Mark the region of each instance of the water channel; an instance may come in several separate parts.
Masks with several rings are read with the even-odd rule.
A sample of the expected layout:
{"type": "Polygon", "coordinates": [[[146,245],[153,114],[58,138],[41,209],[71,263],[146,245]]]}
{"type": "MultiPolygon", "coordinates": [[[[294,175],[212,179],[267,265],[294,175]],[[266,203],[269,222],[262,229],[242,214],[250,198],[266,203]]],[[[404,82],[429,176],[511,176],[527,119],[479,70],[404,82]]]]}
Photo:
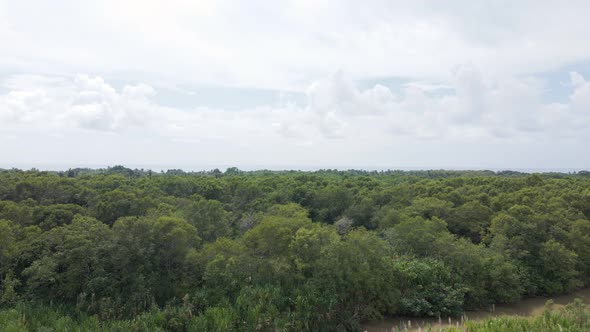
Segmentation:
{"type": "MultiPolygon", "coordinates": [[[[492,313],[492,308],[466,312],[466,318],[470,320],[482,320],[490,317],[506,315],[515,316],[532,316],[541,314],[544,310],[545,304],[549,299],[553,299],[555,303],[555,307],[562,306],[573,301],[576,297],[582,299],[587,305],[590,304],[590,288],[586,288],[567,295],[551,297],[542,297],[528,298],[512,304],[495,305],[492,313]]],[[[368,332],[382,332],[386,331],[391,332],[393,327],[398,331],[403,330],[404,325],[408,331],[418,331],[418,326],[422,327],[422,330],[428,330],[423,327],[431,326],[435,328],[440,326],[445,327],[449,327],[449,317],[441,318],[442,323],[436,318],[393,317],[382,320],[370,322],[363,325],[363,329],[368,332]],[[408,321],[411,321],[412,328],[408,328],[408,321]]],[[[457,321],[456,319],[451,319],[450,324],[455,325],[457,321]]]]}

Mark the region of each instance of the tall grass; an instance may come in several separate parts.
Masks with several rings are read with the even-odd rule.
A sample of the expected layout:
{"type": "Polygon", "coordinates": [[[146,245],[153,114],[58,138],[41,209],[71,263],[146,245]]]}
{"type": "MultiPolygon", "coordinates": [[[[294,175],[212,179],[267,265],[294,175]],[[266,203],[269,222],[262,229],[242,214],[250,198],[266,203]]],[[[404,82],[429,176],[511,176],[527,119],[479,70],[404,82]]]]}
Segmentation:
{"type": "Polygon", "coordinates": [[[467,331],[472,332],[504,332],[508,331],[523,332],[535,331],[552,332],[579,332],[590,331],[590,312],[580,299],[576,299],[575,301],[559,309],[554,309],[552,301],[548,301],[544,312],[542,315],[531,317],[524,317],[506,316],[491,318],[481,321],[468,321],[463,326],[445,329],[444,331],[451,332],[467,331]]]}
{"type": "MultiPolygon", "coordinates": [[[[232,331],[236,330],[251,331],[258,331],[261,326],[242,326],[236,322],[242,321],[231,308],[210,308],[197,316],[187,315],[185,310],[181,307],[154,308],[131,319],[123,320],[101,320],[95,315],[90,316],[80,312],[73,314],[68,308],[60,306],[48,306],[24,304],[19,304],[12,308],[0,310],[0,332],[22,332],[26,331],[45,332],[81,332],[110,331],[114,332],[167,331],[232,331]]],[[[504,332],[508,331],[523,332],[535,331],[552,332],[590,332],[590,313],[581,300],[577,299],[563,308],[555,309],[549,301],[543,314],[535,317],[524,317],[506,316],[491,318],[480,321],[474,321],[454,322],[457,327],[444,327],[444,322],[440,325],[431,327],[422,327],[414,326],[414,331],[475,332],[504,332]]],[[[400,331],[409,331],[412,327],[412,323],[407,323],[403,327],[391,330],[400,331]]],[[[297,330],[286,326],[283,330],[297,330]]]]}
{"type": "Polygon", "coordinates": [[[116,332],[137,331],[162,331],[173,330],[166,328],[165,312],[155,309],[128,320],[113,320],[103,321],[99,320],[97,316],[89,316],[83,313],[78,313],[74,315],[68,313],[63,307],[55,306],[49,306],[29,305],[19,304],[16,307],[0,311],[0,330],[4,332],[30,331],[41,332],[57,332],[66,331],[79,332],[110,331],[116,332]]]}

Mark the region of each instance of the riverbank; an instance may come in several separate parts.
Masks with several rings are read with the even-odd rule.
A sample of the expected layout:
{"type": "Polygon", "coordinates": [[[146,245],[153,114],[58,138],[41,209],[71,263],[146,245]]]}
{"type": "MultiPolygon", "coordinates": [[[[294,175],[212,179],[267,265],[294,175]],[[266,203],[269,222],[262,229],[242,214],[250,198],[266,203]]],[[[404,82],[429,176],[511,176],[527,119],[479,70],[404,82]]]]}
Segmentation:
{"type": "MultiPolygon", "coordinates": [[[[579,298],[588,305],[590,302],[590,287],[577,291],[571,294],[558,296],[527,298],[512,304],[495,305],[494,308],[482,309],[475,311],[469,311],[465,313],[465,319],[473,321],[480,321],[488,318],[502,316],[518,316],[525,317],[536,316],[542,314],[545,307],[545,303],[549,300],[553,300],[556,307],[563,306],[579,298]]],[[[457,322],[461,323],[461,318],[458,319],[446,317],[439,320],[435,318],[397,317],[391,317],[383,320],[371,322],[362,325],[363,330],[369,332],[377,332],[390,331],[394,327],[398,329],[406,327],[408,331],[416,331],[428,326],[441,326],[443,327],[456,326],[457,322]]]]}

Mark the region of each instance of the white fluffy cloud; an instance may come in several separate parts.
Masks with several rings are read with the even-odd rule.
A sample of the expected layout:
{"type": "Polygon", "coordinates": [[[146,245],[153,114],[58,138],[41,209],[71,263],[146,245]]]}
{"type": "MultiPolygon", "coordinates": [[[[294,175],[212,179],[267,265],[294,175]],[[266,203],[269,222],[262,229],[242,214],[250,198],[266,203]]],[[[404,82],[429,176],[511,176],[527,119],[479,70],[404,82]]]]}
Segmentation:
{"type": "Polygon", "coordinates": [[[121,92],[117,92],[114,88],[99,77],[90,77],[86,75],[80,75],[72,79],[31,76],[19,76],[8,78],[4,83],[4,87],[10,90],[5,94],[0,96],[0,117],[6,125],[12,123],[31,125],[40,125],[59,128],[76,127],[104,131],[116,131],[132,126],[143,126],[152,121],[153,113],[158,111],[162,108],[152,103],[148,98],[156,92],[151,87],[143,84],[125,86],[121,92]]]}
{"type": "Polygon", "coordinates": [[[79,75],[71,79],[34,76],[17,76],[6,79],[3,85],[8,91],[0,96],[0,126],[26,125],[60,129],[75,128],[107,132],[120,132],[133,129],[145,131],[180,140],[197,140],[214,137],[230,140],[241,136],[269,138],[275,135],[294,140],[306,139],[310,140],[348,138],[378,135],[385,141],[394,140],[398,137],[449,139],[455,137],[508,138],[517,139],[521,136],[546,135],[557,137],[565,133],[573,134],[590,128],[590,82],[574,71],[570,76],[572,92],[567,103],[549,104],[542,102],[543,84],[538,79],[526,78],[522,79],[508,78],[501,81],[486,81],[474,66],[463,66],[455,70],[450,91],[444,94],[432,93],[429,88],[422,89],[410,83],[400,95],[395,95],[390,89],[378,84],[369,89],[361,90],[341,72],[311,84],[307,91],[307,105],[288,104],[233,111],[220,109],[198,108],[182,110],[157,104],[152,97],[158,92],[146,84],[126,85],[118,91],[102,78],[79,75]]]}
{"type": "Polygon", "coordinates": [[[556,139],[564,135],[581,136],[590,125],[587,119],[590,114],[590,84],[578,73],[571,73],[571,94],[567,103],[544,103],[542,97],[545,87],[541,80],[533,78],[505,78],[501,80],[485,80],[474,66],[461,66],[454,71],[450,93],[444,94],[432,93],[430,85],[422,89],[419,84],[408,84],[402,96],[396,96],[387,88],[380,85],[361,91],[349,80],[339,73],[326,80],[313,84],[308,91],[309,104],[307,110],[318,117],[317,123],[324,134],[329,137],[336,137],[358,133],[369,133],[387,127],[392,130],[392,135],[384,136],[389,140],[401,135],[417,138],[432,138],[443,139],[453,137],[475,137],[495,139],[500,138],[526,138],[535,139],[534,135],[550,136],[556,139]]]}
{"type": "MultiPolygon", "coordinates": [[[[198,162],[261,165],[358,165],[393,164],[399,159],[387,152],[396,150],[417,165],[426,165],[433,157],[447,166],[457,160],[454,154],[435,156],[443,151],[471,148],[469,144],[499,144],[491,155],[501,156],[509,141],[510,149],[524,148],[528,144],[550,144],[549,149],[561,149],[573,141],[577,145],[589,137],[590,83],[579,73],[570,73],[570,97],[565,103],[544,103],[542,97],[545,86],[539,79],[512,77],[496,80],[484,76],[474,66],[462,66],[454,71],[452,82],[442,93],[430,85],[408,84],[397,94],[380,84],[362,90],[341,71],[314,83],[307,88],[307,101],[303,104],[289,103],[238,110],[213,109],[204,107],[178,109],[155,102],[156,90],[144,84],[128,84],[117,89],[101,78],[83,75],[73,77],[35,76],[11,76],[0,83],[0,109],[0,137],[3,153],[14,160],[23,154],[16,146],[22,143],[34,156],[51,151],[62,155],[71,149],[73,156],[66,153],[63,160],[80,163],[80,154],[89,154],[81,161],[96,162],[104,159],[129,163],[193,163],[198,162]],[[44,140],[57,140],[72,147],[56,146],[44,140]],[[415,155],[419,151],[430,151],[428,156],[415,155]]],[[[469,160],[469,153],[461,152],[462,165],[469,160]]],[[[517,163],[529,167],[527,158],[517,163]]]]}

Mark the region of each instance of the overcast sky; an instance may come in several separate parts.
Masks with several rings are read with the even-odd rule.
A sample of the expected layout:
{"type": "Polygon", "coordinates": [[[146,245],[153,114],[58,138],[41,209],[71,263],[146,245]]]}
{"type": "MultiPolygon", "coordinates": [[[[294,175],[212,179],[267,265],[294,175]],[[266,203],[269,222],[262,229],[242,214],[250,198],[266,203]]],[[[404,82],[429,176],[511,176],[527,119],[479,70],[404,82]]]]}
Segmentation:
{"type": "Polygon", "coordinates": [[[393,1],[301,0],[283,1],[107,0],[95,1],[65,0],[0,0],[0,168],[16,167],[61,168],[123,164],[134,167],[195,169],[234,166],[242,168],[395,168],[590,169],[590,111],[590,1],[393,1]]]}

